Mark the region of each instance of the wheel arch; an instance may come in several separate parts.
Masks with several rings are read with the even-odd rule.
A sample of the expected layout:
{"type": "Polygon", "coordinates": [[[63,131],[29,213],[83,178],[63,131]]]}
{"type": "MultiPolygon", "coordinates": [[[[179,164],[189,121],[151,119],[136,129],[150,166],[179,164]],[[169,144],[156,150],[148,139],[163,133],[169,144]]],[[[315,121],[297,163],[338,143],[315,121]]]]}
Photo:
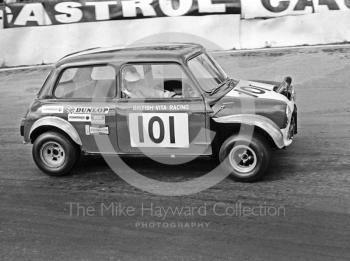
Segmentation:
{"type": "Polygon", "coordinates": [[[29,137],[32,143],[33,143],[36,138],[41,134],[48,131],[57,131],[67,136],[76,144],[80,146],[82,146],[82,142],[78,133],[74,127],[67,121],[61,118],[52,116],[48,116],[35,121],[31,128],[29,133],[29,137]]]}
{"type": "Polygon", "coordinates": [[[220,133],[220,138],[224,141],[230,136],[235,133],[239,133],[240,129],[245,126],[254,127],[253,134],[257,134],[262,136],[266,138],[266,139],[272,147],[276,147],[280,149],[284,147],[283,135],[278,126],[271,120],[263,116],[257,115],[243,114],[241,115],[237,115],[225,116],[212,119],[215,123],[217,132],[220,133]]]}

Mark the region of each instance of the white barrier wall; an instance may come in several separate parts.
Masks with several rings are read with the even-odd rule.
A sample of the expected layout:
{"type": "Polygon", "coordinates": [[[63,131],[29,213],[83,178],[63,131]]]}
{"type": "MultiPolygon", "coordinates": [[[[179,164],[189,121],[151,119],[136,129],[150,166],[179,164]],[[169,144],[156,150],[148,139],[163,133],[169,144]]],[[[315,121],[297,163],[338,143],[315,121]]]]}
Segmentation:
{"type": "Polygon", "coordinates": [[[317,13],[299,16],[289,16],[267,19],[241,20],[241,32],[240,36],[241,42],[241,48],[245,49],[271,47],[325,44],[349,42],[350,40],[350,32],[349,28],[350,22],[350,11],[333,11],[335,12],[317,13]]]}
{"type": "Polygon", "coordinates": [[[240,48],[239,29],[240,15],[215,15],[195,17],[188,16],[182,17],[165,17],[159,18],[130,20],[110,21],[91,23],[82,23],[63,25],[28,27],[14,28],[1,30],[0,35],[0,65],[11,66],[51,63],[55,62],[63,56],[69,53],[93,47],[118,46],[126,46],[134,43],[169,42],[193,42],[202,44],[210,50],[221,50],[236,49],[240,48]]]}
{"type": "MultiPolygon", "coordinates": [[[[75,23],[45,26],[36,26],[25,24],[20,27],[0,29],[0,66],[13,66],[52,63],[70,53],[93,47],[118,46],[122,47],[134,44],[157,42],[193,42],[202,44],[210,50],[250,49],[257,48],[323,44],[350,42],[350,0],[241,0],[241,4],[238,0],[187,0],[181,0],[182,6],[188,7],[185,11],[177,10],[188,16],[158,17],[154,17],[146,19],[114,20],[84,23],[82,21],[75,23]],[[192,7],[199,12],[200,16],[191,14],[192,7]],[[224,12],[219,15],[214,12],[224,12]],[[208,11],[213,12],[207,16],[208,11]],[[226,7],[222,4],[226,2],[226,7]]],[[[156,3],[170,3],[169,0],[139,0],[132,2],[145,4],[156,3]]],[[[19,19],[14,19],[16,8],[8,16],[8,21],[16,21],[13,25],[19,26],[19,19]]],[[[27,20],[37,22],[37,17],[28,12],[26,14],[27,20]]],[[[95,13],[94,20],[102,15],[95,13]]],[[[128,15],[129,11],[125,9],[123,15],[128,15]]],[[[98,8],[99,12],[108,10],[98,8]]],[[[65,16],[66,20],[70,18],[69,14],[65,16]]],[[[57,19],[60,15],[51,16],[57,19]]]]}

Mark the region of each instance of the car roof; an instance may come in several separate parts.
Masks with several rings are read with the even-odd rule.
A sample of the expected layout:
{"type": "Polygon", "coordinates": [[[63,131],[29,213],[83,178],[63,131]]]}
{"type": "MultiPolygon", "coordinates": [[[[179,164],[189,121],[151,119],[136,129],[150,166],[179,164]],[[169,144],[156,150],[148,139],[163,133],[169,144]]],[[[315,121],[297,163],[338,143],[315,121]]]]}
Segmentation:
{"type": "Polygon", "coordinates": [[[172,43],[170,44],[158,44],[134,46],[124,48],[120,47],[116,47],[100,48],[101,47],[87,49],[74,53],[68,55],[64,57],[56,63],[56,68],[67,64],[81,64],[105,62],[117,63],[134,62],[163,61],[175,61],[180,62],[204,50],[204,47],[198,44],[188,43],[172,43]]]}

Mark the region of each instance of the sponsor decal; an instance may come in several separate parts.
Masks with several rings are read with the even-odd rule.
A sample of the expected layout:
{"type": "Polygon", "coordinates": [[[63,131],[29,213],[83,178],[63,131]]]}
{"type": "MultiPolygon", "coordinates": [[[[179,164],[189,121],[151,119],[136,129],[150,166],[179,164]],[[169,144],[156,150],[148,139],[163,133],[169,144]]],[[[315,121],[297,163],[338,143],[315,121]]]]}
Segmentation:
{"type": "Polygon", "coordinates": [[[129,128],[131,147],[148,147],[150,148],[155,147],[178,148],[189,148],[189,138],[188,117],[188,113],[129,113],[129,128]]]}
{"type": "Polygon", "coordinates": [[[149,104],[143,104],[141,105],[133,105],[131,109],[134,111],[189,111],[190,109],[190,108],[189,104],[159,104],[155,105],[149,104]]]}
{"type": "Polygon", "coordinates": [[[90,126],[89,125],[85,125],[85,131],[86,135],[90,135],[90,126]]]}
{"type": "Polygon", "coordinates": [[[198,16],[213,14],[241,14],[241,5],[240,0],[144,0],[121,0],[93,1],[79,0],[77,1],[43,1],[32,3],[10,3],[6,4],[8,16],[4,16],[4,28],[20,27],[27,26],[42,26],[73,23],[90,22],[109,20],[136,19],[158,17],[198,16]]]}
{"type": "Polygon", "coordinates": [[[63,113],[64,111],[64,107],[62,106],[55,106],[49,105],[45,105],[43,106],[42,106],[40,110],[41,110],[42,113],[63,113]]]}
{"type": "Polygon", "coordinates": [[[70,114],[104,114],[108,114],[110,109],[109,107],[84,107],[70,106],[66,106],[65,109],[66,112],[70,114]]]}
{"type": "Polygon", "coordinates": [[[267,89],[266,89],[262,87],[251,85],[248,86],[242,86],[239,88],[235,89],[235,91],[249,95],[255,97],[260,97],[256,95],[262,95],[266,93],[266,91],[272,91],[267,89]]]}
{"type": "Polygon", "coordinates": [[[91,117],[91,122],[92,124],[103,125],[105,124],[105,115],[96,115],[92,114],[91,117]]]}
{"type": "Polygon", "coordinates": [[[86,135],[109,135],[109,128],[108,126],[98,127],[88,126],[90,125],[85,125],[85,129],[86,135]]]}
{"type": "Polygon", "coordinates": [[[71,106],[65,106],[65,112],[70,114],[74,113],[75,109],[75,107],[71,106]]]}
{"type": "Polygon", "coordinates": [[[241,97],[241,95],[243,95],[255,98],[262,98],[278,100],[283,101],[289,101],[284,96],[280,94],[273,91],[273,89],[274,85],[256,82],[248,81],[241,80],[233,90],[226,94],[226,96],[231,97],[241,97]]]}
{"type": "Polygon", "coordinates": [[[68,121],[71,122],[91,122],[91,115],[89,114],[68,114],[68,121]]]}

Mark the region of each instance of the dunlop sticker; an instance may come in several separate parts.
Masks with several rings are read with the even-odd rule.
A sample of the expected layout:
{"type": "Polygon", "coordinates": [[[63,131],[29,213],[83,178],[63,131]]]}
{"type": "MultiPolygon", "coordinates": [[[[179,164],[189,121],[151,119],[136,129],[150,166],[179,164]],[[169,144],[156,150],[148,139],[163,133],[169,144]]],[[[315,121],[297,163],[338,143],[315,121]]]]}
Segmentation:
{"type": "Polygon", "coordinates": [[[72,114],[108,114],[110,109],[109,107],[80,107],[70,106],[66,106],[65,109],[67,113],[72,114]]]}

